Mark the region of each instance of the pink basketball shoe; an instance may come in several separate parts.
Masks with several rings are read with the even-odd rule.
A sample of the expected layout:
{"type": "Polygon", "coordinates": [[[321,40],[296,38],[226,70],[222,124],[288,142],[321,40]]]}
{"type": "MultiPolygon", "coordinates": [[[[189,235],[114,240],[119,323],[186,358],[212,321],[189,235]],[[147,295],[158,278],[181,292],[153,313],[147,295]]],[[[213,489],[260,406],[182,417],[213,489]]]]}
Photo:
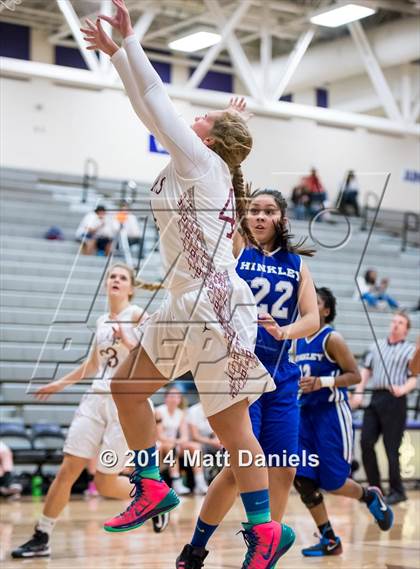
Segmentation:
{"type": "Polygon", "coordinates": [[[124,512],[104,523],[104,530],[111,532],[117,532],[128,531],[141,526],[148,520],[162,513],[168,512],[176,507],[180,502],[178,497],[175,493],[165,482],[146,478],[136,477],[132,476],[130,479],[135,485],[133,489],[136,493],[132,494],[133,499],[131,503],[124,512]]]}
{"type": "Polygon", "coordinates": [[[277,562],[287,551],[293,544],[295,539],[295,535],[292,529],[284,524],[273,521],[266,523],[252,526],[247,523],[243,524],[244,529],[243,533],[248,551],[241,569],[274,569],[277,562]]]}

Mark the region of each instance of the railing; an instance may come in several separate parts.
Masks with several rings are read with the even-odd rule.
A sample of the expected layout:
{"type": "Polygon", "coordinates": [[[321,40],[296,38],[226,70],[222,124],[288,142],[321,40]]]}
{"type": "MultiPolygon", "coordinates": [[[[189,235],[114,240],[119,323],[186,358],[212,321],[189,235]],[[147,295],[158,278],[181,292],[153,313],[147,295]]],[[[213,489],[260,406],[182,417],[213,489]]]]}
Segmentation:
{"type": "Polygon", "coordinates": [[[84,165],[83,183],[82,200],[81,198],[82,203],[86,203],[88,195],[89,188],[95,184],[98,178],[98,163],[92,158],[86,158],[84,165]]]}
{"type": "Polygon", "coordinates": [[[143,224],[143,229],[138,252],[137,264],[135,270],[136,270],[136,274],[138,273],[140,269],[141,261],[144,255],[144,247],[146,235],[146,231],[148,220],[148,218],[145,218],[143,224]]]}
{"type": "MultiPolygon", "coordinates": [[[[144,219],[142,235],[139,240],[137,260],[134,262],[131,252],[128,238],[126,232],[122,226],[118,236],[119,243],[125,258],[126,263],[136,269],[136,274],[140,268],[141,260],[143,257],[146,233],[147,217],[144,219]]],[[[137,198],[138,183],[131,179],[122,182],[120,192],[120,199],[122,203],[124,202],[128,204],[135,202],[137,198]]]]}
{"type": "Polygon", "coordinates": [[[417,213],[406,211],[408,212],[404,212],[403,221],[402,237],[401,246],[401,251],[405,251],[407,246],[408,238],[408,232],[411,231],[415,231],[415,232],[419,231],[420,223],[420,218],[417,213]]]}
{"type": "Polygon", "coordinates": [[[127,233],[123,225],[121,224],[119,232],[117,236],[116,241],[120,245],[125,259],[125,263],[131,267],[133,267],[133,261],[132,257],[128,238],[127,233]]]}
{"type": "Polygon", "coordinates": [[[360,227],[361,231],[366,231],[368,226],[369,214],[371,212],[376,212],[378,205],[379,200],[377,195],[374,192],[370,191],[365,194],[363,210],[361,221],[361,225],[360,227]]]}

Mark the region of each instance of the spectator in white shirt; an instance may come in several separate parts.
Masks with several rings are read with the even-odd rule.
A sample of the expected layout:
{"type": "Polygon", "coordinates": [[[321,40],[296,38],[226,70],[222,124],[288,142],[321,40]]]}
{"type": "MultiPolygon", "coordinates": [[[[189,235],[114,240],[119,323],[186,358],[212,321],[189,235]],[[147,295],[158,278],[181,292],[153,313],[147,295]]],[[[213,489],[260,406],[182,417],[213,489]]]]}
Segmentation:
{"type": "Polygon", "coordinates": [[[192,442],[193,441],[201,444],[203,452],[212,452],[214,453],[223,448],[223,445],[222,445],[212,429],[206,417],[201,403],[197,403],[189,408],[187,415],[187,420],[190,430],[192,442]]]}
{"type": "Polygon", "coordinates": [[[130,210],[129,204],[125,201],[120,202],[120,209],[113,217],[113,228],[116,235],[120,230],[124,230],[130,247],[137,244],[141,247],[141,230],[137,218],[130,210]]]}
{"type": "Polygon", "coordinates": [[[106,212],[106,208],[99,204],[94,211],[86,214],[83,218],[76,231],[76,240],[82,243],[82,254],[91,255],[96,253],[108,256],[111,250],[113,238],[115,233],[112,223],[106,212]]]}
{"type": "MultiPolygon", "coordinates": [[[[158,439],[160,443],[160,450],[161,458],[163,458],[170,452],[174,450],[174,463],[170,466],[169,470],[172,480],[172,486],[177,493],[181,495],[190,492],[182,483],[179,471],[179,456],[183,456],[186,451],[189,451],[192,457],[194,452],[201,449],[201,445],[190,440],[188,430],[185,414],[182,408],[182,395],[177,387],[171,387],[166,392],[164,404],[156,408],[156,416],[158,431],[158,439]]],[[[205,494],[208,488],[204,478],[203,469],[200,462],[199,466],[193,466],[194,480],[195,484],[194,493],[199,494],[205,494]]]]}

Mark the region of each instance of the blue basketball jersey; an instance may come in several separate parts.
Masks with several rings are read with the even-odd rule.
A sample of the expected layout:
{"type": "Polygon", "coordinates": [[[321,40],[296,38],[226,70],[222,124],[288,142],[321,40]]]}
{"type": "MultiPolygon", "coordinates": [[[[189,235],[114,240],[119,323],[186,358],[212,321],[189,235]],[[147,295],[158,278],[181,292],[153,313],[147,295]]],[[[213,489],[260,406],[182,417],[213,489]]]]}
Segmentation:
{"type": "MultiPolygon", "coordinates": [[[[329,357],[326,350],[327,339],[334,330],[332,326],[326,325],[314,336],[309,340],[305,338],[298,339],[296,342],[296,355],[295,362],[300,366],[301,370],[302,376],[336,376],[341,375],[342,371],[338,364],[329,357]]],[[[315,405],[319,403],[332,403],[347,400],[347,388],[322,388],[315,392],[304,394],[300,393],[300,405],[315,405]]]]}
{"type": "MultiPolygon", "coordinates": [[[[246,281],[253,292],[259,313],[267,312],[273,317],[279,326],[284,326],[292,323],[296,320],[298,313],[298,291],[300,282],[301,260],[300,256],[280,249],[270,254],[266,255],[254,247],[244,248],[239,258],[236,269],[240,277],[246,281]]],[[[290,340],[284,341],[277,340],[262,327],[258,325],[258,332],[255,353],[264,364],[270,366],[276,366],[288,360],[288,354],[291,344],[290,340]]]]}

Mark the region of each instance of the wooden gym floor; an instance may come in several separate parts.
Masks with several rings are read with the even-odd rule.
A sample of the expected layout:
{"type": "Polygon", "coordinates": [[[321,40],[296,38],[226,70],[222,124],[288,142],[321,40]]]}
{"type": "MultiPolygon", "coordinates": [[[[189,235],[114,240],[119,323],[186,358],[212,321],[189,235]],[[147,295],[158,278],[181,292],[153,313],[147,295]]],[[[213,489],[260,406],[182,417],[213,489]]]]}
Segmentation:
{"type": "MultiPolygon", "coordinates": [[[[9,557],[10,550],[28,539],[32,533],[34,521],[42,511],[42,502],[30,498],[15,502],[5,501],[0,502],[0,562],[2,569],[17,568],[21,564],[27,569],[35,568],[64,569],[100,568],[173,569],[175,559],[182,546],[189,541],[202,498],[186,497],[179,508],[172,512],[170,525],[163,534],[154,534],[150,522],[141,528],[126,533],[114,534],[105,533],[101,526],[103,521],[122,510],[125,506],[120,502],[98,498],[74,499],[65,510],[55,529],[52,542],[53,552],[51,559],[14,560],[9,557]]],[[[337,568],[342,569],[420,569],[420,492],[410,492],[408,501],[395,507],[395,524],[390,532],[381,532],[375,524],[365,506],[345,498],[327,497],[327,504],[336,533],[341,537],[344,548],[343,555],[318,559],[306,559],[301,556],[300,548],[315,543],[313,534],[316,529],[296,494],[291,496],[285,522],[292,526],[297,534],[296,544],[278,564],[277,569],[337,568]]],[[[242,535],[235,535],[243,518],[242,504],[238,501],[210,542],[210,552],[205,565],[205,569],[240,569],[245,550],[242,535]]]]}

